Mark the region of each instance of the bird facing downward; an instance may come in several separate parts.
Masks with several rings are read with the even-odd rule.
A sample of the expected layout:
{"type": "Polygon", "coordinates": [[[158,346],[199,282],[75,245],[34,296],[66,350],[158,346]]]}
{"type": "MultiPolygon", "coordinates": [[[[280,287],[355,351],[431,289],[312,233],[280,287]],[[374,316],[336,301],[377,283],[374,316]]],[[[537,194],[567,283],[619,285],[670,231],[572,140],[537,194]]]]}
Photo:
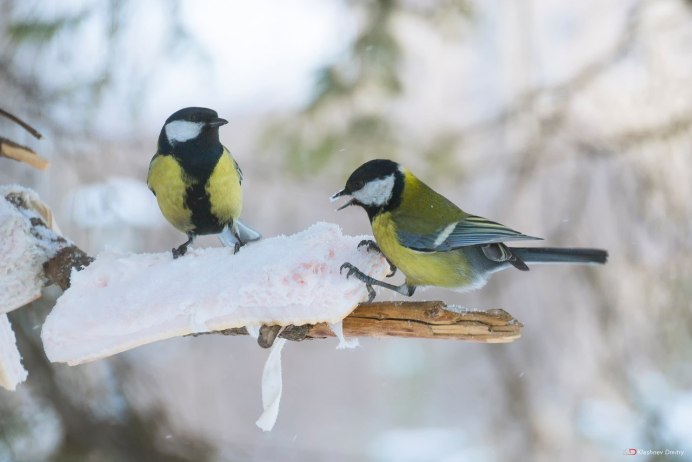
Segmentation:
{"type": "Polygon", "coordinates": [[[216,111],[199,107],[188,107],[173,113],[166,121],[160,133],[157,152],[150,162],[147,181],[149,187],[155,195],[162,214],[174,227],[187,235],[188,240],[172,251],[174,259],[185,254],[196,235],[219,234],[221,240],[234,246],[236,252],[246,241],[258,239],[259,234],[238,222],[242,207],[242,172],[228,150],[219,142],[219,127],[227,123],[225,119],[219,118],[216,111]]]}
{"type": "Polygon", "coordinates": [[[384,287],[408,296],[412,295],[418,286],[438,286],[465,292],[483,286],[493,272],[512,267],[524,271],[529,270],[528,263],[606,263],[608,252],[598,249],[570,248],[540,248],[508,247],[504,242],[516,240],[534,240],[541,239],[526,235],[484,218],[468,214],[414,176],[409,170],[392,161],[377,159],[365,163],[355,170],[347,180],[345,188],[332,196],[332,200],[345,196],[351,196],[350,200],[337,210],[353,205],[361,206],[367,212],[376,242],[364,241],[359,244],[381,252],[389,262],[392,269],[390,276],[399,268],[405,276],[404,284],[397,286],[369,277],[347,262],[341,267],[348,269],[347,277],[353,275],[365,283],[372,301],[375,295],[372,285],[384,287]]]}

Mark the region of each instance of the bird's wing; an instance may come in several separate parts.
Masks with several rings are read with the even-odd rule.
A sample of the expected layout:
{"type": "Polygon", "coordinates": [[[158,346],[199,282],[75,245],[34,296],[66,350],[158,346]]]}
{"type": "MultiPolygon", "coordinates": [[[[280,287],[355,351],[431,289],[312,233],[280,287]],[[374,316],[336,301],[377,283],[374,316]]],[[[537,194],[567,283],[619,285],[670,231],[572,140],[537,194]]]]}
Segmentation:
{"type": "Polygon", "coordinates": [[[238,175],[239,181],[242,185],[243,176],[243,173],[239,165],[235,159],[234,160],[234,165],[236,169],[238,175]]]}
{"type": "Polygon", "coordinates": [[[150,183],[150,181],[152,173],[152,167],[155,161],[159,158],[160,154],[156,153],[152,158],[150,161],[147,177],[147,185],[154,195],[156,196],[156,194],[153,188],[150,183]]]}
{"type": "Polygon", "coordinates": [[[243,175],[243,173],[238,163],[232,155],[228,149],[228,148],[222,145],[223,151],[222,155],[224,154],[229,156],[233,162],[236,171],[238,176],[238,180],[241,185],[242,185],[243,175]]]}
{"type": "Polygon", "coordinates": [[[447,251],[466,246],[495,243],[516,240],[538,240],[542,238],[532,237],[508,228],[503,225],[478,216],[467,215],[459,220],[438,227],[431,232],[419,232],[429,225],[412,223],[411,220],[421,220],[417,217],[399,217],[399,223],[407,223],[406,227],[397,226],[397,233],[400,243],[404,246],[414,250],[426,252],[447,251]]]}

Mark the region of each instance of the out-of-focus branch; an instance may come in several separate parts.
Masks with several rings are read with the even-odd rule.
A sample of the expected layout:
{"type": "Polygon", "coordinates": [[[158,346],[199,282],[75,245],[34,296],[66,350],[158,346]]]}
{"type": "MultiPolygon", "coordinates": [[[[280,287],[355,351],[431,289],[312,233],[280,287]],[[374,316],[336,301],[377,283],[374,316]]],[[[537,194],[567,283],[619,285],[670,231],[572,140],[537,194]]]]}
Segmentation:
{"type": "Polygon", "coordinates": [[[41,133],[37,131],[34,127],[29,124],[13,114],[12,114],[1,108],[0,109],[0,116],[7,118],[19,125],[27,131],[37,139],[41,139],[42,137],[41,133]]]}
{"type": "Polygon", "coordinates": [[[30,148],[24,146],[2,137],[0,137],[0,157],[5,157],[28,164],[35,168],[42,170],[46,169],[49,165],[49,161],[43,158],[30,148]]]}
{"type": "MultiPolygon", "coordinates": [[[[5,157],[26,163],[38,169],[43,170],[49,165],[49,161],[43,158],[31,149],[27,147],[14,142],[6,138],[0,137],[0,157],[5,157]]],[[[0,116],[7,118],[23,128],[39,140],[43,136],[36,129],[18,117],[0,108],[0,116]]]]}

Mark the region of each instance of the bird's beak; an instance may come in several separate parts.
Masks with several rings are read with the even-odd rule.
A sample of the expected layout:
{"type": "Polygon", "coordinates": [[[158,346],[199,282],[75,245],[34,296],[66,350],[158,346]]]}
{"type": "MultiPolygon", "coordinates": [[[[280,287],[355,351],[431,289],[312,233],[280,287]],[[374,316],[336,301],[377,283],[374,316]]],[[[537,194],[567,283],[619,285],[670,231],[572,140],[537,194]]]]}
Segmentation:
{"type": "Polygon", "coordinates": [[[217,128],[228,123],[229,122],[225,119],[221,118],[216,117],[218,118],[212,119],[209,123],[208,121],[207,125],[214,128],[217,128]]]}
{"type": "MultiPolygon", "coordinates": [[[[334,202],[335,201],[340,197],[347,195],[351,195],[345,189],[342,190],[334,194],[330,197],[330,201],[334,202]]],[[[357,199],[351,199],[351,200],[347,202],[343,205],[336,209],[338,211],[355,204],[356,200],[357,199]]]]}

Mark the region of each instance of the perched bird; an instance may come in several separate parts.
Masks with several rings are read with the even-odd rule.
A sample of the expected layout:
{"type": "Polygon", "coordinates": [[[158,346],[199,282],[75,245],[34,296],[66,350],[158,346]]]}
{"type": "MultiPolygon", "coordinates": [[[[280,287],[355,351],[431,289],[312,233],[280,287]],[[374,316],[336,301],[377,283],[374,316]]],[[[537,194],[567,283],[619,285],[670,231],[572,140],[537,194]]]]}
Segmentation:
{"type": "Polygon", "coordinates": [[[224,245],[233,246],[236,252],[246,242],[259,239],[260,234],[238,221],[242,207],[242,172],[228,150],[219,142],[219,127],[227,123],[225,119],[219,118],[217,112],[208,108],[188,107],[173,113],[165,122],[159,136],[157,152],[151,160],[148,173],[147,184],[156,197],[161,212],[174,227],[187,235],[188,240],[172,251],[174,259],[182,256],[197,235],[218,234],[224,245]]]}
{"type": "Polygon", "coordinates": [[[342,269],[348,269],[347,277],[355,276],[366,284],[371,302],[375,295],[372,285],[390,289],[410,297],[418,286],[439,286],[463,292],[482,287],[492,273],[511,267],[524,271],[529,270],[528,263],[593,263],[604,264],[607,260],[607,252],[599,249],[579,248],[537,248],[509,247],[503,242],[517,240],[534,240],[541,239],[526,235],[484,218],[468,214],[414,176],[408,169],[390,160],[377,159],[366,162],[354,171],[346,182],[345,188],[332,196],[332,201],[346,195],[353,197],[337,210],[353,205],[361,206],[368,214],[376,242],[366,240],[358,244],[382,252],[392,267],[391,277],[399,268],[405,276],[405,282],[398,286],[369,277],[349,263],[342,264],[342,269]]]}

